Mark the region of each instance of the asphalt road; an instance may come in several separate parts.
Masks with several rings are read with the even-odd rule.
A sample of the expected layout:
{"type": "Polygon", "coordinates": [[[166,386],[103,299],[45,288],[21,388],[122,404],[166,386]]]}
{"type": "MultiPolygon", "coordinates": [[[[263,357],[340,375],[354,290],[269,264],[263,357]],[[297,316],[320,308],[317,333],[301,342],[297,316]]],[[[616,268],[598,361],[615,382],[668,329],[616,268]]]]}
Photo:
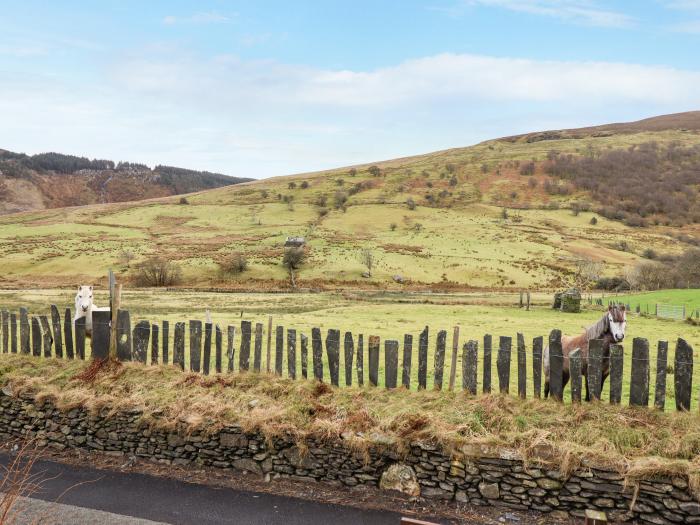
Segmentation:
{"type": "MultiPolygon", "coordinates": [[[[33,468],[43,481],[40,491],[31,495],[31,499],[61,503],[52,508],[52,523],[65,523],[56,513],[69,512],[68,508],[79,507],[168,524],[238,524],[322,524],[343,525],[373,524],[399,525],[400,515],[392,512],[361,509],[274,495],[192,484],[170,479],[132,473],[124,473],[72,466],[50,461],[38,461],[33,468]]],[[[8,455],[0,453],[0,465],[8,465],[8,455]]],[[[89,518],[81,518],[80,523],[96,522],[89,518]]],[[[73,519],[63,516],[76,524],[77,517],[73,519]]]]}

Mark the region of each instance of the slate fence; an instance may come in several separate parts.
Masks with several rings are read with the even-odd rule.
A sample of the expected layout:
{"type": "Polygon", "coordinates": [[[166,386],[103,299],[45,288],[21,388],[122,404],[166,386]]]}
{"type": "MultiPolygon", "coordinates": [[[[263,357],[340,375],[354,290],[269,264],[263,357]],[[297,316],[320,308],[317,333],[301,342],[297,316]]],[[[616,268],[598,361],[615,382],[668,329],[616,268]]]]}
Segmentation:
{"type": "MultiPolygon", "coordinates": [[[[329,328],[324,335],[319,328],[312,328],[310,334],[291,328],[276,326],[273,334],[271,316],[265,335],[263,324],[242,320],[239,327],[230,325],[224,330],[217,324],[193,320],[171,324],[165,320],[160,324],[142,320],[132,325],[129,310],[118,310],[116,318],[116,351],[118,360],[155,364],[170,364],[197,373],[269,372],[294,379],[329,380],[333,386],[367,385],[371,387],[427,389],[431,370],[432,389],[457,389],[457,369],[461,372],[461,389],[472,395],[497,391],[503,394],[511,394],[511,374],[514,370],[514,393],[521,398],[542,397],[545,383],[543,361],[545,344],[549,346],[550,394],[555,401],[565,401],[564,378],[568,374],[570,402],[581,403],[586,380],[592,400],[605,398],[601,385],[605,370],[609,370],[607,398],[611,404],[621,404],[625,395],[630,406],[666,408],[666,392],[672,392],[677,410],[690,410],[693,388],[693,349],[686,340],[678,338],[672,362],[667,341],[657,341],[654,399],[650,400],[651,369],[649,340],[634,337],[630,356],[629,391],[623,389],[625,366],[623,345],[611,344],[609,357],[604,356],[603,340],[590,340],[586,376],[582,374],[584,363],[579,349],[575,350],[566,358],[562,353],[561,330],[553,329],[546,340],[541,336],[533,338],[529,351],[523,334],[517,333],[514,350],[512,337],[484,335],[482,341],[468,340],[460,346],[459,327],[454,328],[450,352],[447,330],[437,331],[433,356],[429,363],[429,327],[425,327],[418,337],[416,355],[413,334],[404,334],[402,346],[398,339],[385,339],[382,346],[379,336],[359,334],[329,328]],[[263,343],[266,336],[265,371],[263,367],[263,343]],[[417,367],[417,385],[414,380],[413,367],[417,367]],[[673,384],[666,380],[672,370],[673,384]],[[492,378],[494,359],[496,375],[492,378]]],[[[51,304],[50,315],[30,316],[27,308],[20,308],[18,314],[1,311],[2,353],[18,353],[37,357],[66,359],[108,358],[111,332],[110,311],[93,312],[89,354],[87,344],[85,317],[73,322],[70,309],[66,308],[62,324],[58,308],[51,304]]]]}

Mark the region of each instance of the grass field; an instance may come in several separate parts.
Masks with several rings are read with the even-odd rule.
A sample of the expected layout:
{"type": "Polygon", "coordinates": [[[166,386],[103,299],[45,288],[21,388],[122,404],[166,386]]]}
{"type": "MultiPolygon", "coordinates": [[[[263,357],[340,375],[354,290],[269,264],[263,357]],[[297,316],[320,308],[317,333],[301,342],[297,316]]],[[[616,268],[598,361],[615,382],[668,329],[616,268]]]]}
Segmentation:
{"type": "Polygon", "coordinates": [[[122,283],[134,276],[134,266],[148,257],[162,256],[182,266],[185,285],[277,290],[289,281],[281,262],[285,237],[306,236],[309,259],[298,274],[302,288],[367,287],[402,289],[440,285],[464,288],[542,289],[569,285],[577,258],[587,258],[601,262],[607,275],[617,274],[639,261],[644,249],[651,248],[661,254],[674,254],[685,248],[672,235],[700,233],[698,226],[631,228],[584,211],[575,215],[567,208],[572,201],[588,200],[584,193],[553,197],[542,189],[546,176],[540,169],[532,176],[520,176],[516,161],[544,160],[551,149],[573,154],[624,147],[653,140],[660,144],[674,141],[684,144],[698,143],[698,135],[680,130],[534,142],[489,141],[475,146],[379,163],[381,174],[373,177],[366,166],[358,166],[355,173],[345,169],[275,178],[188,195],[188,204],[179,204],[179,197],[115,204],[49,210],[0,217],[0,255],[4,263],[0,287],[44,287],[73,285],[81,281],[103,282],[108,268],[115,268],[122,283]],[[222,277],[216,263],[231,252],[241,252],[248,258],[249,270],[237,277],[222,277]],[[371,278],[362,278],[361,250],[371,248],[377,259],[371,278]],[[348,198],[344,206],[335,206],[336,193],[348,198]],[[122,261],[124,251],[135,256],[129,264],[122,261]],[[410,198],[418,205],[412,210],[405,204],[410,198]],[[393,282],[396,275],[403,277],[404,285],[393,282]],[[502,217],[502,208],[508,208],[507,219],[502,217]]]}
{"type": "Polygon", "coordinates": [[[609,296],[608,299],[621,302],[628,304],[634,308],[639,305],[642,312],[648,311],[653,314],[654,310],[656,304],[672,305],[677,306],[685,306],[687,316],[700,309],[700,290],[696,289],[675,289],[671,290],[664,290],[624,295],[619,295],[609,296]]]}
{"type": "MultiPolygon", "coordinates": [[[[241,319],[263,324],[263,370],[265,363],[268,315],[273,316],[273,330],[277,325],[295,329],[310,336],[311,327],[320,327],[325,340],[326,330],[333,328],[354,333],[356,345],[357,335],[364,334],[366,363],[368,335],[377,335],[383,339],[397,339],[402,346],[404,333],[413,335],[412,388],[417,386],[417,358],[418,336],[425,326],[430,326],[429,355],[429,387],[431,383],[437,330],[448,330],[445,378],[445,386],[450,375],[453,327],[460,326],[460,340],[456,371],[456,385],[461,386],[461,347],[470,338],[480,342],[479,385],[481,385],[481,343],[486,332],[493,335],[495,353],[500,335],[513,337],[511,392],[516,392],[515,336],[519,332],[524,334],[528,352],[528,380],[531,381],[531,357],[532,339],[537,336],[547,336],[552,329],[559,328],[566,334],[576,334],[599,319],[603,312],[601,308],[587,307],[582,314],[565,314],[548,308],[549,296],[535,295],[533,308],[529,311],[517,307],[517,296],[513,294],[457,294],[339,293],[327,292],[311,294],[291,293],[235,293],[167,292],[160,290],[126,290],[123,296],[123,307],[131,312],[132,326],[141,319],[157,322],[168,319],[172,330],[174,322],[195,319],[203,320],[206,309],[210,310],[213,321],[224,328],[230,324],[239,328],[241,319]]],[[[696,359],[700,356],[700,327],[677,321],[669,321],[631,314],[629,318],[625,348],[624,392],[628,391],[631,366],[631,345],[633,337],[644,337],[650,341],[652,400],[656,365],[656,345],[658,340],[668,340],[670,345],[669,360],[672,364],[676,338],[683,337],[694,347],[696,359]]],[[[0,291],[0,307],[16,311],[20,305],[27,306],[32,314],[48,313],[48,305],[55,302],[61,311],[73,303],[74,291],[50,289],[27,292],[0,291]]],[[[673,406],[672,377],[668,376],[667,407],[673,406]]],[[[97,290],[95,301],[98,305],[108,304],[105,293],[97,290]]],[[[692,409],[697,407],[700,383],[696,377],[692,409]]],[[[497,387],[494,352],[492,366],[493,386],[497,387]]],[[[297,374],[301,371],[299,343],[297,342],[297,374]]],[[[384,364],[382,345],[380,364],[382,379],[384,364]]],[[[274,360],[274,332],[271,352],[274,360]]],[[[344,376],[341,358],[341,385],[344,376]]],[[[365,382],[368,367],[365,363],[365,382]]],[[[530,382],[528,393],[533,392],[530,382]]],[[[236,349],[240,340],[237,334],[236,349]]]]}

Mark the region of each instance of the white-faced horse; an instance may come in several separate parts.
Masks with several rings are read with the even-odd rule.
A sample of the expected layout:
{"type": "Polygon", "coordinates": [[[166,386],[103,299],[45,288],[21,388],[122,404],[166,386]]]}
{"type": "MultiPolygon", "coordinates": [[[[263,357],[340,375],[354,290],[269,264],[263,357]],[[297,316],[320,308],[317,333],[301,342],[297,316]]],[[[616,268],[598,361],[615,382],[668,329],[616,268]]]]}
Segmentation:
{"type": "MultiPolygon", "coordinates": [[[[563,359],[563,376],[562,389],[567,383],[570,375],[569,362],[569,353],[580,348],[581,356],[581,372],[585,378],[586,400],[590,402],[590,396],[587,369],[589,350],[589,343],[591,339],[603,339],[603,369],[601,389],[610,372],[610,344],[615,343],[621,343],[625,336],[626,324],[626,316],[625,306],[610,306],[600,320],[586,329],[580,336],[561,336],[563,359]]],[[[545,380],[544,394],[546,399],[549,393],[550,376],[549,361],[549,346],[544,349],[543,357],[545,380]]]]}
{"type": "Polygon", "coordinates": [[[79,288],[75,298],[75,311],[74,322],[78,319],[84,317],[86,318],[86,335],[91,336],[92,332],[92,311],[109,311],[109,307],[99,307],[93,303],[93,286],[81,285],[79,288]]]}

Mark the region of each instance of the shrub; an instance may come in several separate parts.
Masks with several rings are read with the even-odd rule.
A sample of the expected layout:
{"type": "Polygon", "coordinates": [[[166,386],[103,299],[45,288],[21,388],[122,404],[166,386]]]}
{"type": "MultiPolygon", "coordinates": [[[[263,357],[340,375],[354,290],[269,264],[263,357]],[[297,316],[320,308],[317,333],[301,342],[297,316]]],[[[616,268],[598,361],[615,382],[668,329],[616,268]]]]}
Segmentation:
{"type": "Polygon", "coordinates": [[[414,200],[410,197],[406,200],[406,204],[409,210],[415,210],[416,208],[416,204],[414,200]]]}
{"type": "Polygon", "coordinates": [[[334,207],[337,209],[344,209],[348,199],[348,194],[343,191],[336,191],[334,195],[334,207]]]}
{"type": "Polygon", "coordinates": [[[397,224],[392,222],[389,227],[391,231],[395,231],[397,228],[397,224]]]}
{"type": "Polygon", "coordinates": [[[528,186],[533,189],[537,187],[538,183],[537,179],[535,178],[532,178],[528,179],[528,186]]]}
{"type": "Polygon", "coordinates": [[[357,173],[357,170],[355,168],[351,168],[348,173],[351,177],[355,177],[357,173]]]}
{"type": "Polygon", "coordinates": [[[291,247],[286,249],[284,253],[282,262],[284,267],[290,270],[296,270],[300,268],[303,264],[305,260],[305,252],[303,248],[299,247],[291,247]]]}
{"type": "Polygon", "coordinates": [[[296,187],[296,182],[293,181],[288,183],[288,189],[295,189],[296,187]]]}
{"type": "Polygon", "coordinates": [[[381,171],[379,167],[375,165],[373,165],[368,168],[368,171],[372,176],[377,177],[381,174],[381,171]]]}
{"type": "Polygon", "coordinates": [[[247,270],[248,264],[247,258],[242,254],[237,252],[226,256],[218,263],[221,271],[226,274],[235,275],[241,274],[247,270]]]}
{"type": "Polygon", "coordinates": [[[642,253],[642,257],[646,258],[647,259],[653,260],[657,258],[657,254],[656,253],[653,249],[649,248],[646,248],[642,253]]]}
{"type": "Polygon", "coordinates": [[[598,220],[594,215],[589,221],[591,225],[597,225],[598,221],[598,220]]]}
{"type": "Polygon", "coordinates": [[[172,286],[178,284],[181,280],[181,271],[178,265],[166,259],[159,257],[154,257],[139,264],[136,268],[135,282],[137,286],[146,287],[157,287],[172,286]]]}
{"type": "Polygon", "coordinates": [[[535,163],[531,161],[520,166],[520,175],[527,176],[534,175],[535,171],[535,163]]]}
{"type": "Polygon", "coordinates": [[[188,205],[189,203],[188,199],[185,197],[180,197],[179,202],[180,205],[188,205]]]}
{"type": "Polygon", "coordinates": [[[449,185],[453,187],[457,185],[458,184],[458,180],[456,176],[453,175],[450,180],[449,183],[449,185]]]}
{"type": "Polygon", "coordinates": [[[327,205],[328,196],[324,194],[319,194],[316,198],[314,202],[315,205],[321,208],[325,208],[327,205]]]}
{"type": "Polygon", "coordinates": [[[310,186],[309,185],[308,181],[302,181],[300,185],[300,188],[302,189],[306,189],[310,186]]]}

